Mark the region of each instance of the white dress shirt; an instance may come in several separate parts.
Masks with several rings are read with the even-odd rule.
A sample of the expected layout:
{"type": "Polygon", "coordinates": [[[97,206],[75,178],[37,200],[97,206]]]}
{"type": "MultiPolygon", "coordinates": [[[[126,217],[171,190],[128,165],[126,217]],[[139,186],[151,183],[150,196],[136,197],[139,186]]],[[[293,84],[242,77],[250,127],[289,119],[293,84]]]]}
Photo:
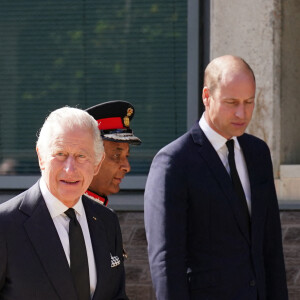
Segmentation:
{"type": "MultiPolygon", "coordinates": [[[[205,118],[203,114],[199,122],[200,127],[208,139],[219,156],[224,166],[230,175],[230,169],[228,161],[228,149],[226,145],[227,139],[222,136],[212,129],[208,124],[205,118]]],[[[236,167],[243,187],[250,215],[251,215],[251,196],[250,185],[247,167],[243,153],[238,141],[237,137],[231,137],[234,141],[234,146],[236,167]]]]}
{"type": "MultiPolygon", "coordinates": [[[[41,192],[53,221],[57,231],[65,253],[67,260],[70,266],[70,260],[69,231],[69,218],[64,212],[70,208],[66,206],[59,200],[51,194],[43,178],[41,178],[40,182],[40,186],[41,192]]],[[[80,197],[79,201],[73,206],[74,211],[75,209],[77,219],[81,226],[85,242],[87,253],[89,269],[90,287],[90,293],[92,298],[96,287],[97,281],[97,276],[95,262],[92,245],[88,225],[84,208],[81,197],[80,197]]]]}

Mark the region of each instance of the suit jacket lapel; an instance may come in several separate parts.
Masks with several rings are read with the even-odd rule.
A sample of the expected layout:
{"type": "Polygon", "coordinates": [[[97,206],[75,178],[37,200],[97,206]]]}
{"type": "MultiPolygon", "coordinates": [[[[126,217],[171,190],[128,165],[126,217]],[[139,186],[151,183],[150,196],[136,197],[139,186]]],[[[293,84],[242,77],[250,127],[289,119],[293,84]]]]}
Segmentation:
{"type": "Polygon", "coordinates": [[[109,274],[111,266],[110,250],[108,246],[108,240],[107,242],[106,232],[100,215],[97,214],[97,210],[93,209],[93,205],[101,205],[98,203],[94,203],[83,195],[82,200],[84,205],[90,233],[97,272],[97,285],[94,294],[93,299],[101,299],[101,290],[105,290],[105,286],[107,283],[106,278],[106,274],[109,274]]]}
{"type": "Polygon", "coordinates": [[[28,190],[19,209],[29,216],[27,221],[23,224],[30,240],[38,255],[42,266],[48,275],[49,279],[52,283],[54,288],[61,299],[76,299],[75,289],[72,282],[71,275],[68,263],[56,229],[40,191],[38,183],[36,183],[33,187],[28,190]]]}
{"type": "Polygon", "coordinates": [[[219,184],[221,188],[224,193],[229,204],[232,209],[240,230],[250,244],[250,238],[249,233],[246,228],[244,228],[241,214],[238,206],[236,205],[239,200],[234,192],[232,184],[230,177],[217,153],[197,123],[193,128],[191,132],[195,143],[201,146],[198,151],[203,158],[206,162],[212,173],[219,184]]]}

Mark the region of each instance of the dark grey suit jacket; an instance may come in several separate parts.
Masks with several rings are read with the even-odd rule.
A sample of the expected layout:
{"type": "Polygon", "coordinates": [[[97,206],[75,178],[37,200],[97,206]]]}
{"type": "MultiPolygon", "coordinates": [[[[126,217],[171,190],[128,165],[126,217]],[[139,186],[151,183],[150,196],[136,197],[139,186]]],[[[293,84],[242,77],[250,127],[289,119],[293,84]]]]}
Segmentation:
{"type": "Polygon", "coordinates": [[[197,123],[190,131],[158,152],[152,163],[145,190],[145,222],[152,279],[158,300],[212,299],[217,300],[284,300],[288,299],[283,256],[279,213],[269,149],[264,142],[253,136],[246,134],[238,138],[245,157],[250,180],[252,213],[251,218],[251,236],[243,226],[242,215],[236,205],[238,200],[233,190],[231,180],[218,155],[197,123]]]}
{"type": "MultiPolygon", "coordinates": [[[[0,300],[59,300],[77,300],[71,277],[69,266],[57,232],[39,188],[38,182],[33,187],[14,198],[0,205],[0,300]]],[[[93,248],[97,272],[97,284],[93,300],[126,299],[125,291],[125,278],[122,251],[122,239],[118,220],[116,215],[109,209],[83,196],[82,199],[86,214],[93,248]],[[121,265],[111,268],[111,255],[120,257],[121,265]]]]}

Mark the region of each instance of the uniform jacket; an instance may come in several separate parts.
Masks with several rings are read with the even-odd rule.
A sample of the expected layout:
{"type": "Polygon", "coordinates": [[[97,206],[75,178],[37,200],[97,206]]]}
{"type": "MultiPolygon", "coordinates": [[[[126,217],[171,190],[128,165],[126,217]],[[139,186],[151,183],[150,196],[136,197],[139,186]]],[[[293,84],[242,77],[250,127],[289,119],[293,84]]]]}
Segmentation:
{"type": "MultiPolygon", "coordinates": [[[[0,300],[77,300],[75,289],[73,285],[69,266],[57,232],[39,188],[39,184],[35,183],[30,189],[10,200],[0,205],[0,300]]],[[[125,291],[125,279],[122,252],[122,239],[118,220],[115,214],[105,207],[83,196],[82,199],[86,214],[93,248],[97,273],[97,284],[93,300],[126,299],[125,291]],[[111,255],[119,257],[121,264],[111,267],[111,255]]]]}
{"type": "Polygon", "coordinates": [[[186,300],[191,299],[204,300],[288,300],[284,265],[278,204],[274,184],[272,166],[269,149],[264,142],[253,136],[245,134],[238,139],[246,160],[251,190],[251,235],[242,225],[240,212],[235,204],[238,200],[234,193],[230,177],[216,152],[197,123],[190,131],[159,151],[152,163],[145,190],[145,222],[152,279],[158,300],[186,300]]]}

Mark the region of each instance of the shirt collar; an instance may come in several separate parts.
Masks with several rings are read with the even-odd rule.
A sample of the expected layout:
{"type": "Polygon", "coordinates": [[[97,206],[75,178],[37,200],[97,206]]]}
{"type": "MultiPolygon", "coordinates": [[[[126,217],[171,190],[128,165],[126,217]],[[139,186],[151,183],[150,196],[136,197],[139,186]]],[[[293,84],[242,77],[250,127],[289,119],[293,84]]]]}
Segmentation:
{"type": "Polygon", "coordinates": [[[107,206],[108,202],[108,200],[107,196],[102,196],[95,193],[89,190],[87,190],[84,195],[95,201],[104,205],[105,206],[107,206]]]}
{"type": "MultiPolygon", "coordinates": [[[[222,136],[210,127],[206,120],[204,114],[206,113],[204,112],[199,122],[199,125],[202,130],[212,145],[213,147],[217,152],[224,146],[227,141],[227,139],[222,136]]],[[[238,140],[236,136],[232,137],[232,138],[235,142],[234,144],[236,148],[240,150],[240,146],[238,140]]]]}
{"type": "MultiPolygon", "coordinates": [[[[51,194],[43,178],[41,178],[40,181],[40,187],[42,195],[45,201],[50,214],[52,218],[52,219],[60,215],[66,211],[69,207],[65,205],[59,200],[54,196],[51,194]]],[[[82,201],[82,200],[81,196],[79,200],[73,207],[73,209],[80,215],[84,215],[84,209],[82,201]]]]}

